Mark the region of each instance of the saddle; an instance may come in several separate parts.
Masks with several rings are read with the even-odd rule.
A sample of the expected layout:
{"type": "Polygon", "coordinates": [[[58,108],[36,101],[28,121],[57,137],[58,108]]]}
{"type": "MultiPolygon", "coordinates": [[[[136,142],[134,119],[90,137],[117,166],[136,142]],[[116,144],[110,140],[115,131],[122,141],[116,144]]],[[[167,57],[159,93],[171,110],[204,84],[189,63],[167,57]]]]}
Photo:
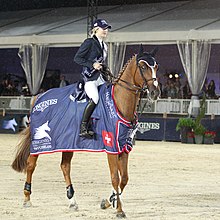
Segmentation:
{"type": "MultiPolygon", "coordinates": [[[[76,87],[74,92],[70,95],[70,99],[73,101],[81,101],[87,97],[85,90],[84,91],[85,81],[83,80],[76,82],[76,87]]],[[[112,83],[112,81],[114,77],[113,75],[107,66],[103,65],[103,69],[102,67],[101,73],[105,81],[109,83],[112,83]]]]}

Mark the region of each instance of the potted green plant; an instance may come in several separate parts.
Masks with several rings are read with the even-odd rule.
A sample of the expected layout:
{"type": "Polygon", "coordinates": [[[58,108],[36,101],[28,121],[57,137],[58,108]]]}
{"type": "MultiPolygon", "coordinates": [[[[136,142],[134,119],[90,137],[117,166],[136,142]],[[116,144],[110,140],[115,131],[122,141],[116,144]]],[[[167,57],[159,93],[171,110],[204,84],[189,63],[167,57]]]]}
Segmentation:
{"type": "Polygon", "coordinates": [[[202,144],[203,142],[203,140],[204,134],[206,130],[205,128],[201,123],[202,118],[204,118],[205,114],[205,94],[203,94],[203,97],[200,105],[200,109],[199,113],[195,119],[195,123],[193,129],[195,141],[196,144],[202,144]]]}
{"type": "Polygon", "coordinates": [[[176,126],[176,130],[179,131],[180,129],[181,138],[181,142],[184,143],[194,143],[198,144],[209,143],[214,143],[214,140],[216,133],[212,131],[206,131],[206,129],[201,123],[201,122],[205,115],[205,95],[203,95],[203,98],[201,102],[200,109],[199,113],[196,118],[189,118],[191,117],[185,118],[179,118],[178,122],[176,126]]]}
{"type": "Polygon", "coordinates": [[[181,141],[183,143],[187,143],[188,141],[187,142],[188,133],[192,132],[193,127],[194,129],[195,121],[193,119],[188,117],[189,118],[179,118],[178,122],[176,126],[176,131],[180,131],[181,141]]]}
{"type": "Polygon", "coordinates": [[[196,143],[195,142],[194,136],[194,132],[192,131],[193,132],[188,132],[187,135],[187,143],[192,144],[196,143]]]}
{"type": "Polygon", "coordinates": [[[204,126],[200,123],[195,123],[193,130],[194,134],[195,142],[197,144],[202,144],[203,142],[203,138],[206,130],[204,126]]]}
{"type": "Polygon", "coordinates": [[[216,132],[212,131],[205,131],[204,136],[204,142],[202,143],[207,144],[213,144],[214,143],[214,139],[216,136],[216,132]]]}

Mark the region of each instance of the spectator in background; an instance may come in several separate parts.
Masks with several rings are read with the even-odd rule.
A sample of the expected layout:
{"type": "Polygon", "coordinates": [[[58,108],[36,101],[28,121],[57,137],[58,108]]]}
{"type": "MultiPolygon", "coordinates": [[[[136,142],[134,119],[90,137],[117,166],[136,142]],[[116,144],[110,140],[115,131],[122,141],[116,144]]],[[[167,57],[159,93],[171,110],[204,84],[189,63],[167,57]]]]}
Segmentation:
{"type": "Polygon", "coordinates": [[[3,85],[2,83],[3,87],[3,90],[1,95],[5,96],[9,96],[18,95],[18,93],[15,87],[13,82],[8,78],[7,78],[3,80],[3,85]]]}
{"type": "Polygon", "coordinates": [[[176,94],[177,92],[176,98],[181,98],[181,87],[182,89],[181,84],[179,76],[178,78],[175,78],[175,84],[174,82],[175,85],[176,91],[177,89],[176,94]]]}
{"type": "Polygon", "coordinates": [[[160,87],[161,97],[163,97],[163,86],[161,82],[159,77],[157,78],[159,89],[160,87]]]}
{"type": "Polygon", "coordinates": [[[170,90],[170,86],[171,82],[170,80],[167,80],[163,88],[163,98],[167,98],[168,96],[168,91],[170,90]]]}
{"type": "Polygon", "coordinates": [[[0,86],[0,97],[3,93],[5,88],[4,83],[4,81],[1,81],[0,86]]]}
{"type": "Polygon", "coordinates": [[[212,99],[217,98],[215,91],[215,87],[216,89],[215,84],[214,79],[213,81],[212,79],[208,85],[207,92],[206,90],[207,98],[208,98],[212,99]]]}
{"type": "Polygon", "coordinates": [[[65,86],[69,85],[69,82],[66,80],[64,75],[60,75],[60,82],[59,86],[60,88],[65,86]]]}
{"type": "Polygon", "coordinates": [[[173,98],[171,99],[179,98],[177,97],[178,95],[178,90],[175,84],[175,82],[171,82],[170,85],[170,87],[168,91],[167,92],[167,96],[173,98]]]}
{"type": "Polygon", "coordinates": [[[183,97],[185,99],[190,99],[192,94],[191,93],[191,89],[190,89],[188,81],[186,81],[185,84],[182,89],[183,97]]]}
{"type": "Polygon", "coordinates": [[[18,95],[21,95],[22,93],[22,83],[17,80],[13,82],[15,83],[14,84],[15,90],[16,90],[18,95]]]}

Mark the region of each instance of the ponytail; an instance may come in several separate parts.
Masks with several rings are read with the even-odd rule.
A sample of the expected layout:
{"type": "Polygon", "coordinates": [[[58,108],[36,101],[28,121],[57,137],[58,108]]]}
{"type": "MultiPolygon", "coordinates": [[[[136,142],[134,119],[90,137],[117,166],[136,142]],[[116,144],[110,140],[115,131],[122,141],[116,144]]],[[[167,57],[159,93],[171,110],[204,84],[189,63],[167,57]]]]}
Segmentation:
{"type": "Polygon", "coordinates": [[[100,27],[96,27],[92,29],[90,35],[92,38],[95,34],[96,36],[96,33],[99,28],[100,27]]]}

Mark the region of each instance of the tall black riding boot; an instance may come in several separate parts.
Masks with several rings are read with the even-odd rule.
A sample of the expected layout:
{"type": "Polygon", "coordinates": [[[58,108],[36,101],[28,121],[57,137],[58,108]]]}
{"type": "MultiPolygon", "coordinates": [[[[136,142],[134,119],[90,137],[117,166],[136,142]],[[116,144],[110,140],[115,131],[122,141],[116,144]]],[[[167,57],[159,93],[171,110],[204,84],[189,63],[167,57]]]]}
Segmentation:
{"type": "Polygon", "coordinates": [[[90,99],[87,105],[84,110],[83,116],[80,128],[80,132],[79,136],[82,137],[89,138],[87,139],[92,139],[94,136],[94,132],[88,129],[88,126],[90,118],[96,106],[96,104],[92,101],[94,100],[90,99]]]}

